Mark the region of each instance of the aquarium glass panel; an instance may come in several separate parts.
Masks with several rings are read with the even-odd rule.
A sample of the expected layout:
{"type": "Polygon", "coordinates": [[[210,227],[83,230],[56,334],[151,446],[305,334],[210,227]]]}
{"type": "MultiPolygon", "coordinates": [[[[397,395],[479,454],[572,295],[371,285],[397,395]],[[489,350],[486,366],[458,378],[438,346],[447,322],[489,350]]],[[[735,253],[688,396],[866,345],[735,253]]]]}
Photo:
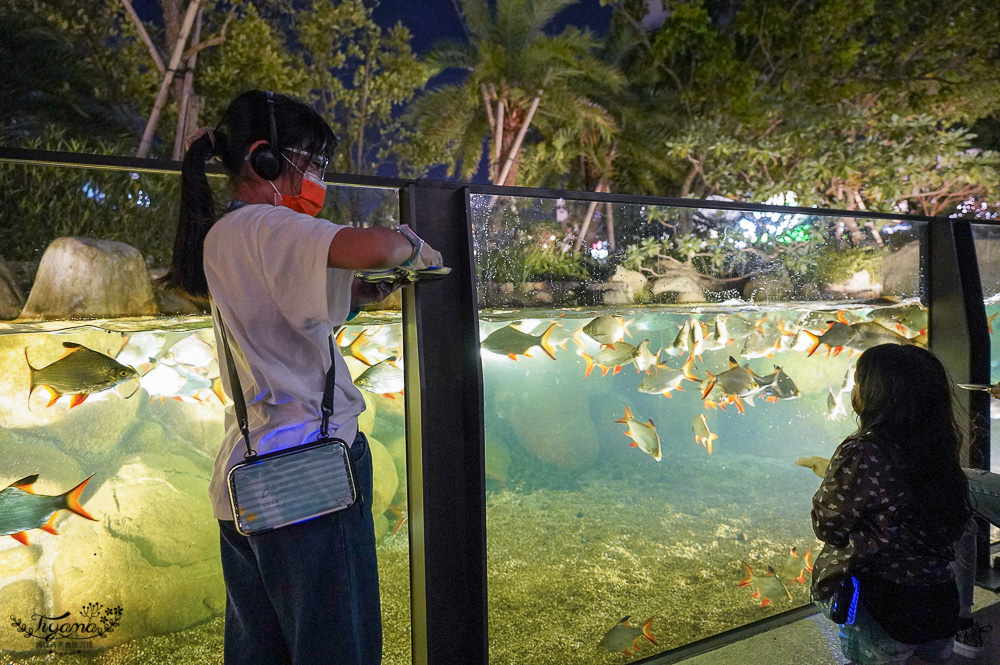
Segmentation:
{"type": "MultiPolygon", "coordinates": [[[[1000,331],[1000,326],[996,325],[997,314],[1000,313],[1000,225],[974,224],[972,226],[977,255],[987,319],[990,326],[990,382],[994,383],[1000,380],[1000,340],[997,336],[1000,331]]],[[[991,439],[990,464],[992,472],[1000,472],[1000,400],[991,399],[991,439]]]]}
{"type": "MultiPolygon", "coordinates": [[[[195,665],[221,663],[225,600],[217,526],[207,488],[223,431],[224,398],[210,318],[199,304],[151,286],[151,278],[166,272],[177,218],[178,175],[0,164],[4,190],[0,211],[0,399],[0,603],[5,621],[0,626],[0,649],[5,663],[40,663],[38,651],[81,652],[73,662],[153,663],[179,660],[195,665]],[[86,298],[103,261],[121,267],[115,280],[128,273],[133,285],[125,299],[140,308],[131,315],[71,316],[59,308],[86,298]],[[51,243],[68,235],[78,239],[73,247],[51,243]],[[58,259],[49,270],[38,270],[43,257],[58,259]],[[27,298],[33,315],[17,321],[27,298]],[[99,245],[91,240],[114,241],[128,245],[99,245]]],[[[374,472],[373,514],[378,542],[386,664],[411,663],[408,533],[402,385],[360,381],[365,370],[395,355],[401,368],[401,321],[398,298],[359,314],[338,336],[353,378],[357,379],[369,407],[359,420],[371,443],[374,472]]],[[[397,190],[332,186],[324,215],[352,225],[395,224],[398,211],[397,190]]],[[[226,200],[222,178],[213,178],[219,203],[226,200]]]]}
{"type": "Polygon", "coordinates": [[[641,659],[806,604],[811,564],[820,549],[810,525],[811,499],[833,450],[855,427],[850,404],[854,362],[862,350],[877,343],[926,344],[927,311],[919,304],[919,229],[906,222],[878,222],[811,215],[730,211],[472,195],[484,386],[490,661],[502,665],[622,662],[623,651],[641,659]]]}

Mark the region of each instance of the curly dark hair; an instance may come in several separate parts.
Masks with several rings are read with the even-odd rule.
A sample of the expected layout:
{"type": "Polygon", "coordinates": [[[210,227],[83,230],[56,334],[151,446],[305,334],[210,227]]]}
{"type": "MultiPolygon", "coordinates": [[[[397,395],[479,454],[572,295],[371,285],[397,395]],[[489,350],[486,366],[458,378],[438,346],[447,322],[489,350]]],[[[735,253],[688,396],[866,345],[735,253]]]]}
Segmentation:
{"type": "Polygon", "coordinates": [[[930,351],[914,345],[882,344],[868,349],[860,356],[856,369],[856,389],[861,411],[858,415],[859,426],[853,437],[870,435],[887,445],[888,453],[895,456],[909,488],[918,501],[918,512],[929,523],[940,529],[948,529],[956,539],[971,512],[968,496],[968,482],[960,463],[960,452],[964,436],[955,419],[953,383],[941,361],[930,351]]]}

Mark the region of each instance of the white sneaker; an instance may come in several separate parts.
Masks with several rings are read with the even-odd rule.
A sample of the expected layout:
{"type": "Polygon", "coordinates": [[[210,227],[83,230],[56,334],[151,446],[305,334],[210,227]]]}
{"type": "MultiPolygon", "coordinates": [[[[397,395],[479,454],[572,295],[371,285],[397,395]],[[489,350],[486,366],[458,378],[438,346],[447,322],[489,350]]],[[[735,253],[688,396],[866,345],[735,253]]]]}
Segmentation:
{"type": "Polygon", "coordinates": [[[954,653],[970,659],[974,659],[980,656],[983,651],[985,643],[992,629],[991,625],[983,625],[977,622],[973,621],[969,626],[959,629],[954,640],[954,653]]]}

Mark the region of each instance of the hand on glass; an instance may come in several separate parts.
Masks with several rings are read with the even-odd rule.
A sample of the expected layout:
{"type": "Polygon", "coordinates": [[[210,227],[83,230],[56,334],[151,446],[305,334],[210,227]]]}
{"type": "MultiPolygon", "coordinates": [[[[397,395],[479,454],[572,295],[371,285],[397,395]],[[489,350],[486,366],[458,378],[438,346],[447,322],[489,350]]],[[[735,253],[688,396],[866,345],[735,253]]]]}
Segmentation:
{"type": "Polygon", "coordinates": [[[361,306],[382,301],[392,293],[400,288],[411,284],[410,280],[404,277],[400,277],[391,281],[382,281],[370,283],[356,278],[352,285],[352,290],[351,305],[352,309],[356,309],[361,306]]]}
{"type": "Polygon", "coordinates": [[[415,271],[425,269],[431,267],[439,267],[444,265],[442,257],[440,253],[429,245],[425,243],[422,248],[419,256],[415,259],[414,263],[408,266],[403,266],[405,269],[415,271]]]}

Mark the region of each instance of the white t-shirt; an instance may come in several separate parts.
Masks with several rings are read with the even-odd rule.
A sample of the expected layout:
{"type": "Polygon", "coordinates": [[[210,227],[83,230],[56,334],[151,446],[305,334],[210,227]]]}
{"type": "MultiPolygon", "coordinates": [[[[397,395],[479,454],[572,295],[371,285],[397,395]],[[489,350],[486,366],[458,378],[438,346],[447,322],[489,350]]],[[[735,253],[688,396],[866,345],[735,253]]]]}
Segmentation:
{"type": "MultiPolygon", "coordinates": [[[[260,204],[243,206],[222,216],[207,234],[204,244],[204,268],[213,304],[221,313],[246,401],[251,445],[259,455],[316,440],[320,428],[322,395],[330,362],[329,337],[335,327],[343,324],[349,312],[353,270],[327,268],[330,240],[343,227],[281,207],[260,204]]],[[[225,434],[215,462],[209,490],[216,519],[233,520],[227,481],[228,470],[243,460],[246,449],[232,405],[225,408],[225,434]]],[[[328,432],[352,444],[357,432],[359,416],[366,406],[338,349],[335,353],[336,371],[333,412],[328,432]]],[[[227,395],[232,395],[217,311],[212,314],[222,384],[227,395]]]]}

